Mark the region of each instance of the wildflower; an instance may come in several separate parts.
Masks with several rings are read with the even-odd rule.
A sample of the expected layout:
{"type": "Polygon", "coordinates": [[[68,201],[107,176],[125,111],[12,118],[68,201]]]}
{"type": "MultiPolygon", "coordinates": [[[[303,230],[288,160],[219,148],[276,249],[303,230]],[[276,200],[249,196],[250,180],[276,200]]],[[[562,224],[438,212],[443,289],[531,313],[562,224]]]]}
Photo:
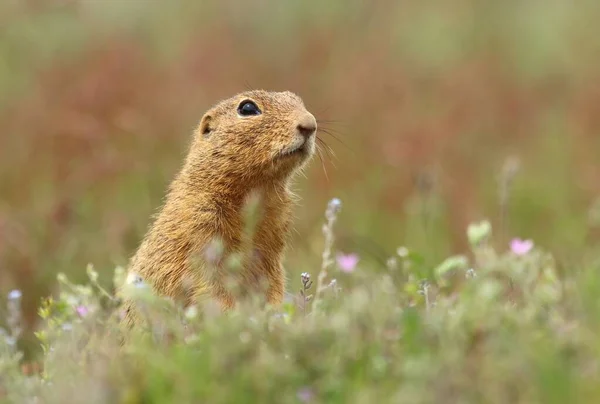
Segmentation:
{"type": "Polygon", "coordinates": [[[466,272],[465,277],[468,279],[476,277],[477,275],[474,269],[473,268],[469,268],[466,272]]]}
{"type": "Polygon", "coordinates": [[[131,285],[132,284],[136,286],[142,286],[144,283],[143,278],[137,274],[135,273],[129,273],[126,279],[126,283],[131,285]]]}
{"type": "Polygon", "coordinates": [[[21,333],[21,319],[22,315],[21,310],[21,300],[22,294],[20,290],[15,289],[8,293],[7,311],[8,309],[7,324],[11,331],[13,338],[17,338],[21,333]]]}
{"type": "Polygon", "coordinates": [[[314,395],[312,389],[308,387],[304,387],[300,389],[299,389],[297,393],[297,396],[299,400],[303,403],[307,403],[312,401],[314,395]]]}
{"type": "Polygon", "coordinates": [[[396,252],[399,257],[404,258],[408,257],[409,253],[409,252],[408,248],[402,246],[398,248],[396,252]]]}
{"type": "Polygon", "coordinates": [[[85,306],[84,305],[80,305],[76,307],[76,311],[79,316],[84,317],[89,313],[89,309],[85,306]]]}
{"type": "Polygon", "coordinates": [[[184,314],[185,314],[186,319],[191,320],[197,317],[198,315],[198,309],[195,305],[191,305],[193,306],[190,306],[186,309],[184,314]]]}
{"type": "Polygon", "coordinates": [[[22,297],[22,293],[20,290],[16,289],[15,289],[10,292],[9,291],[8,298],[10,300],[18,300],[22,297]]]}
{"type": "Polygon", "coordinates": [[[353,272],[359,260],[359,256],[353,253],[349,254],[341,254],[341,253],[337,255],[337,264],[341,271],[348,273],[353,272]]]}
{"type": "Polygon", "coordinates": [[[301,281],[304,288],[304,289],[308,289],[312,286],[312,282],[310,276],[310,274],[306,272],[303,272],[301,275],[301,281]]]}
{"type": "Polygon", "coordinates": [[[330,200],[329,205],[328,207],[332,210],[339,210],[341,207],[341,200],[338,198],[332,198],[334,199],[330,200]]]}
{"type": "Polygon", "coordinates": [[[326,217],[329,221],[333,221],[340,210],[342,205],[341,200],[337,198],[332,198],[328,204],[326,211],[326,217]]]}
{"type": "Polygon", "coordinates": [[[516,238],[511,241],[510,246],[511,251],[515,254],[519,256],[521,256],[525,255],[529,252],[530,252],[534,245],[533,241],[528,239],[529,240],[522,240],[518,238],[516,238]]]}

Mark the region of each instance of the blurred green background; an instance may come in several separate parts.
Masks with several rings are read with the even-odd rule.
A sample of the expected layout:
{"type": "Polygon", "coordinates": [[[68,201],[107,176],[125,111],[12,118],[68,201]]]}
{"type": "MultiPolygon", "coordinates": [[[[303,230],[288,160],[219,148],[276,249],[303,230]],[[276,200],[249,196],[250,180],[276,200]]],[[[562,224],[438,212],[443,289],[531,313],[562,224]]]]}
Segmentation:
{"type": "Polygon", "coordinates": [[[296,188],[302,200],[296,211],[295,230],[286,263],[291,280],[302,270],[317,274],[322,247],[321,224],[328,199],[339,197],[344,206],[336,228],[338,250],[358,253],[362,261],[384,262],[401,244],[419,250],[432,262],[465,248],[465,228],[470,221],[490,218],[502,244],[514,236],[531,238],[554,251],[566,269],[599,243],[600,233],[590,210],[600,194],[600,32],[597,21],[599,1],[494,1],[456,0],[441,2],[405,1],[278,1],[38,0],[3,0],[0,4],[0,293],[16,288],[23,290],[26,316],[33,325],[40,297],[52,292],[57,271],[77,281],[84,279],[88,262],[107,275],[117,265],[126,265],[163,197],[166,186],[181,165],[192,131],[206,109],[220,100],[250,88],[296,91],[329,132],[319,134],[335,152],[335,157],[315,158],[296,188]]]}

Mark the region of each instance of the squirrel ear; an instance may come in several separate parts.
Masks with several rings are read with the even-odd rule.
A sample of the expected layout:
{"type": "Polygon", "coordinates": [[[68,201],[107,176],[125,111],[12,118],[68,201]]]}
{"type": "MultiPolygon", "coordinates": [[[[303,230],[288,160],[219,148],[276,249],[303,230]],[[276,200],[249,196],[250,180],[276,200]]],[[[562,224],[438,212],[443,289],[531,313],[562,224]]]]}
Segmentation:
{"type": "Polygon", "coordinates": [[[200,129],[200,133],[204,135],[208,135],[212,130],[213,128],[211,127],[212,119],[211,115],[207,114],[202,117],[199,128],[200,129]]]}

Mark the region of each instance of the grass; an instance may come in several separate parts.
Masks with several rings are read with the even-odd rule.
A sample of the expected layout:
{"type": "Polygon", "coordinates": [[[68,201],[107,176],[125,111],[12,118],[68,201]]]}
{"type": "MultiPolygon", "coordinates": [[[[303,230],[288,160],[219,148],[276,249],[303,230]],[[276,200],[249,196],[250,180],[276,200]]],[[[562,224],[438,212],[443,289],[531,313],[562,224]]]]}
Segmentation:
{"type": "MultiPolygon", "coordinates": [[[[193,306],[185,310],[170,301],[154,296],[143,283],[129,286],[128,293],[144,305],[149,321],[146,328],[134,332],[121,347],[113,296],[98,284],[98,274],[89,266],[87,284],[72,284],[63,273],[59,274],[60,293],[56,299],[47,299],[39,310],[45,325],[36,333],[44,349],[41,374],[24,375],[19,366],[19,355],[13,340],[19,333],[19,291],[9,296],[9,327],[2,341],[0,389],[10,402],[84,402],[308,402],[487,402],[491,403],[520,402],[595,402],[600,375],[597,352],[598,310],[597,295],[600,282],[594,281],[600,260],[591,260],[585,268],[571,268],[569,275],[560,276],[553,256],[530,240],[513,240],[509,248],[494,250],[492,228],[487,221],[471,225],[466,233],[472,248],[463,255],[449,257],[431,269],[418,253],[401,246],[385,267],[378,270],[335,254],[334,225],[341,201],[331,202],[323,229],[326,240],[321,271],[294,280],[301,291],[280,310],[262,309],[259,301],[222,316],[210,306],[193,306]]],[[[123,283],[123,270],[116,269],[114,283],[123,283]]]]}
{"type": "Polygon", "coordinates": [[[578,2],[452,1],[443,3],[378,1],[282,2],[168,2],[67,0],[67,1],[0,1],[0,296],[8,298],[6,310],[0,309],[0,327],[6,330],[0,362],[0,396],[9,401],[66,401],[135,402],[212,397],[209,401],[360,402],[375,399],[386,402],[597,402],[596,347],[600,253],[599,167],[600,127],[597,111],[600,78],[598,2],[590,0],[578,2]],[[117,355],[110,317],[115,269],[125,267],[182,161],[193,128],[210,105],[248,87],[296,91],[322,123],[320,135],[336,154],[315,162],[294,187],[302,199],[295,212],[294,231],[285,263],[294,300],[280,314],[252,306],[228,316],[215,316],[208,308],[185,314],[165,304],[179,315],[154,314],[174,338],[140,336],[117,355]],[[323,234],[323,209],[336,196],[343,204],[330,233],[323,234]],[[522,256],[510,251],[512,239],[533,239],[534,248],[522,256]],[[43,361],[44,375],[24,376],[21,365],[43,361]],[[177,318],[186,318],[190,325],[184,330],[177,318]]]}

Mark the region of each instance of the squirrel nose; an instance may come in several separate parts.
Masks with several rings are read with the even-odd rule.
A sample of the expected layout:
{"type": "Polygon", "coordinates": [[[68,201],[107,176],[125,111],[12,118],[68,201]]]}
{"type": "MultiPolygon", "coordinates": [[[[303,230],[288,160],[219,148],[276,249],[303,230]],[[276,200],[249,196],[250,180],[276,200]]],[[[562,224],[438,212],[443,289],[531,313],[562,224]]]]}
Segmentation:
{"type": "Polygon", "coordinates": [[[316,132],[317,127],[317,123],[315,118],[312,114],[308,113],[308,114],[301,118],[298,123],[297,128],[298,132],[305,138],[307,139],[316,132]]]}

